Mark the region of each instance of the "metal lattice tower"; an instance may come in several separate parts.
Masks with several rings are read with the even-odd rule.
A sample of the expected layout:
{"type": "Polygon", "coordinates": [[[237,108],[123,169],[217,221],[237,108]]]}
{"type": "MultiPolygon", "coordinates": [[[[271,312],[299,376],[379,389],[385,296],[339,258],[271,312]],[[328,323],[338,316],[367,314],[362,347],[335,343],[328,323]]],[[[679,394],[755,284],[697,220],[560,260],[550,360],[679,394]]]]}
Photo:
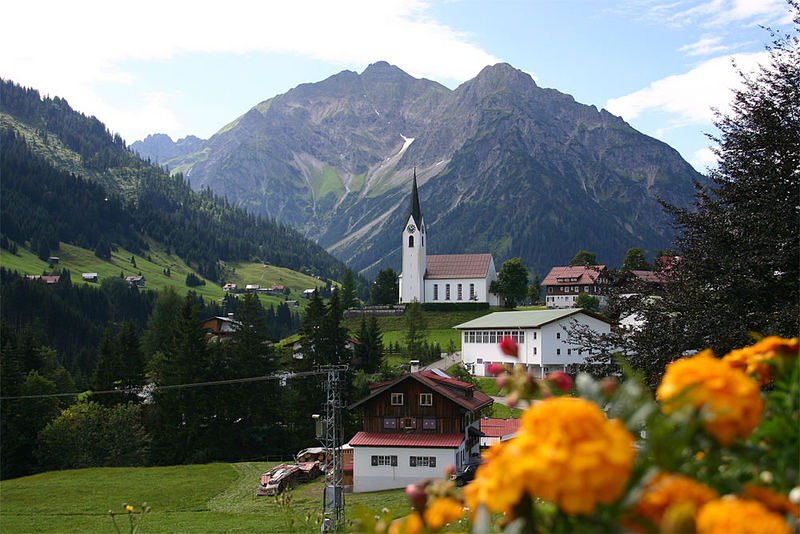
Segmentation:
{"type": "Polygon", "coordinates": [[[319,370],[327,373],[326,389],[325,420],[325,434],[320,440],[325,450],[326,463],[325,470],[323,523],[321,528],[322,532],[332,532],[344,527],[344,488],[343,461],[341,448],[343,435],[341,412],[342,405],[341,396],[341,381],[342,375],[347,369],[346,365],[321,366],[319,370]]]}

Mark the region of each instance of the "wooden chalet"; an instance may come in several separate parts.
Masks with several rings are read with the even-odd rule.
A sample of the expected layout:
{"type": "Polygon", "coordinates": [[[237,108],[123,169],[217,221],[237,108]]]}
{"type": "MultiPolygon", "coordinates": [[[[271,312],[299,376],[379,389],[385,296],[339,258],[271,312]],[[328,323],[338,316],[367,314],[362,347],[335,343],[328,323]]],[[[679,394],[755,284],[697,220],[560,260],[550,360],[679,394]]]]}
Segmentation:
{"type": "Polygon", "coordinates": [[[457,380],[439,369],[419,371],[412,367],[412,372],[398,379],[373,385],[368,396],[351,405],[350,409],[360,409],[363,414],[363,430],[355,434],[348,444],[354,448],[353,475],[355,492],[404,487],[421,479],[439,477],[443,468],[448,465],[462,466],[480,451],[480,411],[494,401],[471,384],[457,380]]]}

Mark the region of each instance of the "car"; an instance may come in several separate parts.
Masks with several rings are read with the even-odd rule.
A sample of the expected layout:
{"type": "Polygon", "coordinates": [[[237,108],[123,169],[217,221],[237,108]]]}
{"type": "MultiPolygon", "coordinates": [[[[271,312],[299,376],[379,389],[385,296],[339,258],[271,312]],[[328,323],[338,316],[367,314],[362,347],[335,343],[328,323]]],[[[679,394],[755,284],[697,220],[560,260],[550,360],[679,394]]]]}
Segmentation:
{"type": "Polygon", "coordinates": [[[475,476],[475,473],[480,464],[478,463],[472,463],[466,465],[450,476],[451,480],[455,481],[457,486],[463,486],[473,480],[475,476]]]}

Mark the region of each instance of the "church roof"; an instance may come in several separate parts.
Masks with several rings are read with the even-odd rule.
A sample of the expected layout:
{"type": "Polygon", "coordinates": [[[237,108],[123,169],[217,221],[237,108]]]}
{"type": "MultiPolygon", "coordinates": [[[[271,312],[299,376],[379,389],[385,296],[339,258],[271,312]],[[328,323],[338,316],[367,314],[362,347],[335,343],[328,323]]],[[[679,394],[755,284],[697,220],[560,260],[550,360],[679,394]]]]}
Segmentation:
{"type": "Polygon", "coordinates": [[[416,171],[414,170],[413,180],[412,184],[411,201],[410,211],[409,214],[414,220],[421,230],[424,230],[423,226],[419,199],[418,194],[418,190],[416,178],[416,171]]]}
{"type": "Polygon", "coordinates": [[[492,263],[492,255],[488,253],[482,254],[461,254],[439,255],[427,255],[425,279],[470,278],[485,278],[492,263]]]}

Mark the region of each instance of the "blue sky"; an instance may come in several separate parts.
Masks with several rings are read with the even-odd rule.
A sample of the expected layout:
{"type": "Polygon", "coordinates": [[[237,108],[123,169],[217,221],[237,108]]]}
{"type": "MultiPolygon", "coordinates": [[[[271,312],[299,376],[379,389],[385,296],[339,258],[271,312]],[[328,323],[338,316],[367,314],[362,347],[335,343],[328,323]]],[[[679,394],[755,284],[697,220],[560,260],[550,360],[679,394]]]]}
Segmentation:
{"type": "Polygon", "coordinates": [[[740,81],[730,60],[746,71],[765,60],[764,45],[771,37],[760,25],[787,32],[792,19],[785,0],[560,0],[365,0],[257,2],[205,0],[122,3],[90,0],[69,3],[62,0],[6,3],[0,42],[0,76],[50,95],[64,97],[79,111],[96,116],[130,143],[152,133],[166,133],[175,139],[191,134],[206,138],[259,102],[302,83],[319,81],[344,69],[360,72],[369,64],[384,59],[414,76],[433,79],[453,89],[488,65],[503,61],[530,74],[538,84],[572,95],[579,102],[610,110],[639,130],[670,144],[701,172],[713,162],[706,133],[714,133],[712,107],[726,111],[731,89],[740,81]]]}

